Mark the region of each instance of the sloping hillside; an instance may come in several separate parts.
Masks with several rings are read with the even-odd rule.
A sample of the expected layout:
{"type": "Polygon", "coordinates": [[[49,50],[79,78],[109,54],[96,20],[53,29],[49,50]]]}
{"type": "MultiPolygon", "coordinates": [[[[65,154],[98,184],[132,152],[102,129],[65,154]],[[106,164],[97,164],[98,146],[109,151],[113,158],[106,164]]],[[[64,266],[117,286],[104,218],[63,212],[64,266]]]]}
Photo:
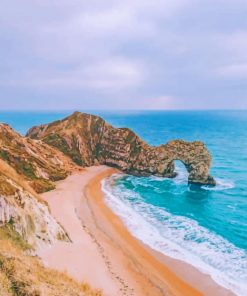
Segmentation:
{"type": "Polygon", "coordinates": [[[16,233],[11,224],[7,224],[4,226],[0,227],[0,295],[3,296],[80,296],[98,296],[102,295],[101,292],[92,289],[86,284],[76,282],[70,278],[65,274],[54,271],[44,267],[37,257],[32,257],[25,254],[31,248],[22,238],[18,233],[16,233]]]}
{"type": "Polygon", "coordinates": [[[12,129],[9,125],[4,124],[0,124],[0,158],[8,163],[12,167],[22,176],[26,179],[36,192],[41,193],[55,188],[53,182],[65,178],[69,173],[71,168],[75,165],[59,151],[55,149],[41,141],[37,141],[23,137],[12,129]]]}
{"type": "MultiPolygon", "coordinates": [[[[44,155],[37,155],[38,148],[31,141],[31,147],[23,141],[25,147],[21,146],[19,151],[15,151],[14,147],[17,149],[19,134],[17,139],[7,139],[1,138],[1,143],[5,143],[4,150],[0,151],[7,151],[8,158],[6,162],[0,159],[0,296],[7,296],[98,296],[102,294],[98,291],[95,291],[86,284],[81,284],[76,282],[64,274],[45,268],[35,255],[37,250],[47,248],[54,243],[59,240],[70,242],[69,238],[64,230],[51,215],[47,205],[32,188],[33,184],[25,171],[20,170],[20,175],[15,169],[20,169],[18,161],[26,164],[31,154],[34,158],[34,168],[40,168],[39,160],[44,159],[44,155]],[[29,149],[34,147],[35,153],[28,154],[29,149]]],[[[55,166],[49,172],[56,174],[55,166]]],[[[40,176],[35,175],[35,180],[39,180],[40,176]]],[[[54,151],[49,146],[47,151],[54,151]]]]}

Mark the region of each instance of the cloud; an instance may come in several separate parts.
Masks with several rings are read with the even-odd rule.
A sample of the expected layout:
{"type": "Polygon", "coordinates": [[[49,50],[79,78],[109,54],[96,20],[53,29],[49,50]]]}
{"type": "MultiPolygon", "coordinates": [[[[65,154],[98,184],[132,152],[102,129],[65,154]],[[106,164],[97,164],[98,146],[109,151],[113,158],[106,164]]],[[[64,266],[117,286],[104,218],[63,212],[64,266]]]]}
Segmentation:
{"type": "Polygon", "coordinates": [[[69,89],[92,89],[107,93],[111,93],[117,91],[122,91],[125,89],[130,89],[133,87],[137,87],[145,81],[145,67],[140,63],[119,57],[112,57],[114,58],[105,59],[88,65],[84,67],[76,67],[75,69],[63,71],[59,71],[51,74],[47,73],[39,74],[38,76],[34,73],[25,77],[20,77],[17,81],[13,80],[8,81],[0,81],[0,85],[4,85],[24,87],[52,88],[69,89]]]}
{"type": "Polygon", "coordinates": [[[143,66],[137,62],[122,58],[118,58],[114,57],[114,58],[107,59],[93,65],[88,66],[85,70],[85,79],[88,83],[91,88],[97,88],[106,90],[110,92],[118,90],[128,89],[132,87],[137,87],[145,81],[145,70],[143,66]]]}
{"type": "Polygon", "coordinates": [[[245,64],[233,64],[224,66],[218,69],[217,73],[221,76],[227,78],[247,79],[247,63],[245,64]]]}
{"type": "Polygon", "coordinates": [[[70,100],[70,92],[77,98],[86,96],[96,100],[99,96],[106,97],[108,106],[115,105],[116,100],[121,101],[121,106],[128,108],[135,107],[142,102],[148,108],[159,108],[200,107],[200,100],[203,108],[210,102],[210,107],[220,106],[225,99],[229,104],[234,97],[234,104],[243,101],[247,94],[247,87],[242,83],[236,99],[233,85],[246,77],[247,51],[247,25],[244,20],[247,12],[247,3],[243,0],[204,0],[200,1],[188,0],[128,0],[124,1],[100,0],[83,1],[79,0],[33,0],[11,1],[3,0],[0,12],[0,53],[2,58],[0,64],[0,84],[4,92],[0,93],[0,105],[4,98],[10,95],[17,100],[32,100],[30,93],[40,97],[44,95],[55,100],[67,96],[70,100]]]}
{"type": "Polygon", "coordinates": [[[216,68],[215,73],[220,77],[230,79],[243,79],[247,78],[247,31],[241,31],[237,31],[229,34],[222,34],[218,36],[217,41],[220,51],[221,56],[220,59],[220,64],[216,68]]]}
{"type": "Polygon", "coordinates": [[[230,60],[239,61],[241,62],[246,61],[247,63],[247,28],[246,31],[244,30],[239,31],[239,30],[229,34],[222,34],[222,36],[219,36],[218,42],[220,43],[222,47],[222,51],[228,55],[229,59],[230,60]]]}
{"type": "Polygon", "coordinates": [[[103,8],[95,5],[95,9],[86,9],[79,5],[77,9],[66,18],[59,18],[46,23],[40,23],[35,29],[36,32],[33,36],[33,47],[39,57],[51,61],[77,61],[80,59],[104,57],[105,55],[114,54],[127,44],[142,42],[154,42],[159,36],[160,31],[159,22],[162,19],[168,19],[178,10],[186,4],[187,0],[180,1],[176,0],[165,0],[167,1],[156,0],[153,4],[146,0],[128,1],[106,1],[103,8]]]}

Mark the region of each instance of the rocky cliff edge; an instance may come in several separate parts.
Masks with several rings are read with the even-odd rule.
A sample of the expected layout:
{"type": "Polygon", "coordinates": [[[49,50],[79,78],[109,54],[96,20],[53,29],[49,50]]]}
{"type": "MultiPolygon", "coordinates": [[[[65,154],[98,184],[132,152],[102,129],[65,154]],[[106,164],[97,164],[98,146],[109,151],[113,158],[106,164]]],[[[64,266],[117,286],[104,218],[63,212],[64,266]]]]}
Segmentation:
{"type": "Polygon", "coordinates": [[[127,128],[115,128],[106,122],[100,117],[75,111],[70,117],[49,124],[33,127],[28,131],[27,136],[33,139],[38,139],[56,148],[72,159],[77,165],[86,166],[104,164],[118,168],[127,173],[142,176],[154,175],[164,177],[173,177],[176,175],[174,161],[179,160],[184,164],[189,174],[188,183],[211,185],[215,185],[215,180],[209,175],[209,171],[211,163],[211,156],[205,145],[201,141],[188,142],[181,140],[175,140],[171,141],[166,144],[155,147],[147,144],[131,130],[127,128]]]}

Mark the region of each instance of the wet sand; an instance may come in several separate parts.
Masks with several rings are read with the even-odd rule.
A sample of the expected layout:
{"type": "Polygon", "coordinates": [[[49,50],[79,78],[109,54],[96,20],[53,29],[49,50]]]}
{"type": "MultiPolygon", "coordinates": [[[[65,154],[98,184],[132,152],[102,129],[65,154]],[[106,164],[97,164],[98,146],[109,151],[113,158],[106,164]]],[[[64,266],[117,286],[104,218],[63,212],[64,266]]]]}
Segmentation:
{"type": "Polygon", "coordinates": [[[131,235],[118,216],[113,213],[110,208],[106,206],[101,188],[101,180],[118,171],[105,166],[89,167],[81,172],[76,172],[63,181],[57,182],[57,188],[41,196],[47,201],[54,216],[66,230],[72,241],[71,243],[59,242],[39,254],[44,263],[50,267],[67,273],[79,281],[86,281],[95,288],[101,289],[106,296],[150,296],[171,295],[192,296],[196,295],[229,296],[233,294],[217,285],[209,276],[203,274],[188,264],[165,256],[149,248],[131,235]]]}

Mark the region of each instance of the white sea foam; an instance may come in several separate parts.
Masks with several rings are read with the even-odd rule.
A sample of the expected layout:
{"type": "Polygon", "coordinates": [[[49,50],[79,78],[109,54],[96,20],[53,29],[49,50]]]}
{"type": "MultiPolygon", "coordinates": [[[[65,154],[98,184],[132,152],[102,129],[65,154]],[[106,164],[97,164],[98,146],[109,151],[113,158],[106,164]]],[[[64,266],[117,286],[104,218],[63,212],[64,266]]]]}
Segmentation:
{"type": "MultiPolygon", "coordinates": [[[[219,191],[231,189],[235,187],[235,185],[233,181],[223,179],[219,178],[215,178],[216,182],[216,186],[212,187],[213,186],[202,186],[201,188],[205,190],[214,191],[219,191]]],[[[180,164],[176,166],[176,170],[177,176],[171,180],[176,184],[187,184],[188,182],[188,175],[189,175],[185,168],[180,164]]],[[[150,178],[156,181],[164,181],[164,178],[160,177],[152,176],[150,178]]]]}
{"type": "MultiPolygon", "coordinates": [[[[215,178],[216,182],[216,186],[212,187],[213,186],[202,186],[201,188],[206,190],[213,191],[219,191],[231,189],[235,187],[235,185],[232,181],[219,178],[215,178]]],[[[177,184],[187,184],[188,178],[188,173],[185,168],[184,168],[180,165],[182,164],[178,165],[177,164],[176,168],[177,176],[172,180],[177,184]]],[[[162,181],[162,178],[161,179],[162,181]]]]}
{"type": "Polygon", "coordinates": [[[120,177],[116,175],[115,177],[101,181],[107,204],[117,213],[132,233],[139,239],[154,249],[176,259],[182,260],[196,267],[204,273],[209,274],[219,284],[233,291],[235,294],[243,296],[247,295],[247,255],[245,251],[236,247],[225,239],[213,233],[201,226],[194,220],[185,217],[172,215],[161,208],[145,203],[140,195],[130,190],[123,190],[118,186],[112,186],[115,179],[120,177]],[[132,203],[129,200],[129,196],[136,201],[132,203]]]}
{"type": "Polygon", "coordinates": [[[216,182],[216,186],[214,187],[202,186],[203,189],[213,191],[218,191],[231,189],[235,187],[235,186],[234,182],[231,181],[218,178],[215,178],[216,182]]]}

